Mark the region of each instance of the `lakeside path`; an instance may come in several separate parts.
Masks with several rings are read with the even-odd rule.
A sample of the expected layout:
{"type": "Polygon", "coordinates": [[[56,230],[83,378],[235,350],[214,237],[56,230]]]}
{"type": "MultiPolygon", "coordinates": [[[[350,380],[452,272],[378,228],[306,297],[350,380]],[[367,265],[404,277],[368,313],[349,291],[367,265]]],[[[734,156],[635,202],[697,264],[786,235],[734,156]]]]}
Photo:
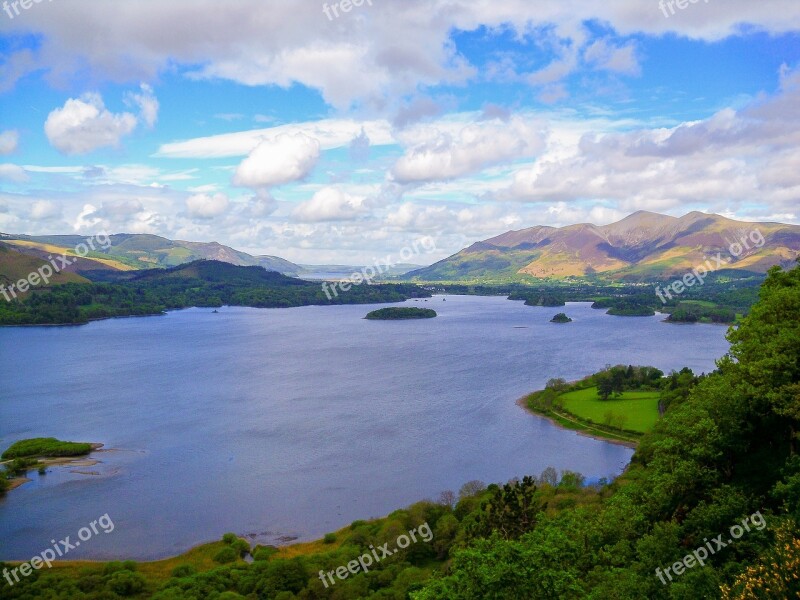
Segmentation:
{"type": "Polygon", "coordinates": [[[608,437],[608,434],[602,430],[596,428],[589,424],[555,411],[552,411],[557,418],[553,416],[537,412],[529,408],[527,401],[527,395],[517,399],[516,404],[524,410],[532,415],[546,419],[561,429],[572,431],[584,436],[618,445],[624,446],[629,448],[636,449],[638,445],[637,441],[621,436],[617,438],[613,437],[608,437]],[[573,423],[575,427],[568,427],[558,420],[560,419],[573,423]]]}

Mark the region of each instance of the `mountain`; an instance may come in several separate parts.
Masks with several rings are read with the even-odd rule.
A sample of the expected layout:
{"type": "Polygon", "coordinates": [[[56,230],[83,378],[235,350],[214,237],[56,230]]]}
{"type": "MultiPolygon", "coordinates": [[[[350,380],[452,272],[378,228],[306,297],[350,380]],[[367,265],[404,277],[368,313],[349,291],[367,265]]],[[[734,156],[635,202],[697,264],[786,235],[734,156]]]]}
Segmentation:
{"type": "Polygon", "coordinates": [[[419,281],[487,281],[596,276],[607,279],[626,280],[654,280],[681,275],[710,259],[716,269],[719,264],[712,258],[719,253],[726,269],[762,273],[775,264],[789,266],[800,253],[800,226],[772,223],[755,223],[732,220],[719,215],[693,212],[679,218],[640,210],[616,223],[602,226],[584,223],[558,228],[543,226],[508,232],[474,244],[454,255],[425,268],[407,273],[406,278],[419,281]]]}
{"type": "MultiPolygon", "coordinates": [[[[116,234],[110,236],[110,247],[98,252],[92,252],[71,267],[73,272],[92,278],[92,271],[122,271],[176,266],[199,260],[216,260],[239,266],[259,266],[288,275],[296,276],[304,272],[302,267],[281,258],[273,256],[253,256],[215,242],[208,243],[173,240],[150,234],[116,234]]],[[[0,239],[24,254],[44,258],[48,255],[65,254],[74,255],[74,248],[86,240],[85,236],[65,235],[35,236],[0,234],[0,239]]]]}

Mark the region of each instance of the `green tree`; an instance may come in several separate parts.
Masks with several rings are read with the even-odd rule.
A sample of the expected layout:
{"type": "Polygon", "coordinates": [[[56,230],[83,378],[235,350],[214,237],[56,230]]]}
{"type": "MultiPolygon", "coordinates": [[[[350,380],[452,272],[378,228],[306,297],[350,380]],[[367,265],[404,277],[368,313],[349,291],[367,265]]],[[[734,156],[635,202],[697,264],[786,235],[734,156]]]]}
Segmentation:
{"type": "Polygon", "coordinates": [[[471,534],[477,537],[487,537],[493,533],[497,533],[505,539],[516,539],[534,527],[539,514],[546,506],[537,498],[537,487],[534,477],[526,476],[520,481],[512,481],[500,487],[494,487],[491,497],[482,503],[481,509],[474,522],[471,534]]]}

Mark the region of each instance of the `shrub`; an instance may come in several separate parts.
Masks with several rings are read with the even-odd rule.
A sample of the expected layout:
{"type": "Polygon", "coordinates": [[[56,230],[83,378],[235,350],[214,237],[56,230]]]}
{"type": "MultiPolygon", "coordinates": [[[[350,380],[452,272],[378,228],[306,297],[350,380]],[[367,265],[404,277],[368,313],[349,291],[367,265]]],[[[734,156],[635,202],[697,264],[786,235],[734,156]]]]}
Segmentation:
{"type": "Polygon", "coordinates": [[[197,573],[196,567],[188,564],[183,564],[179,565],[172,570],[171,576],[177,578],[190,577],[197,573]]]}
{"type": "Polygon", "coordinates": [[[323,543],[326,544],[332,544],[336,542],[337,538],[335,534],[333,533],[326,533],[323,539],[323,543]]]}
{"type": "Polygon", "coordinates": [[[238,538],[236,534],[232,533],[228,532],[230,533],[225,533],[222,537],[222,541],[227,544],[231,544],[237,540],[238,538]]]}
{"type": "Polygon", "coordinates": [[[243,557],[248,554],[251,550],[250,544],[246,540],[238,538],[231,544],[231,548],[238,552],[239,556],[243,557]]]}
{"type": "Polygon", "coordinates": [[[220,564],[225,564],[230,563],[236,561],[239,555],[236,550],[232,547],[228,546],[223,548],[216,553],[213,557],[214,561],[220,564]]]}
{"type": "Polygon", "coordinates": [[[145,580],[141,575],[127,570],[122,570],[111,575],[108,581],[108,586],[110,590],[119,595],[124,597],[139,594],[145,588],[145,580]]]}
{"type": "Polygon", "coordinates": [[[134,561],[112,561],[105,564],[104,569],[104,575],[110,575],[117,572],[124,571],[130,571],[132,572],[136,570],[137,566],[134,561]]]}

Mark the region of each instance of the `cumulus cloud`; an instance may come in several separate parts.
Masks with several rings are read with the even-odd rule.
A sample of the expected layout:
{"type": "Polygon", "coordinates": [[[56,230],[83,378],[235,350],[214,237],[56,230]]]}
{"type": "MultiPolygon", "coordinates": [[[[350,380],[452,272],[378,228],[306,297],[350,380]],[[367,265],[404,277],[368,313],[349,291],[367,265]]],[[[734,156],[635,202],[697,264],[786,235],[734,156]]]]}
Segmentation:
{"type": "Polygon", "coordinates": [[[706,119],[682,124],[669,128],[643,128],[621,132],[586,132],[576,143],[551,151],[550,147],[533,164],[516,172],[507,193],[497,195],[530,202],[563,202],[589,200],[614,202],[617,209],[627,211],[642,209],[665,211],[687,206],[698,206],[721,212],[754,203],[769,206],[774,210],[793,213],[800,200],[800,163],[796,149],[800,143],[800,71],[784,73],[781,90],[773,96],[760,97],[739,110],[725,108],[706,119]]]}
{"type": "Polygon", "coordinates": [[[473,30],[483,24],[490,28],[508,25],[523,35],[533,25],[595,21],[604,23],[623,34],[642,32],[655,35],[670,33],[713,41],[738,32],[744,22],[774,34],[799,28],[800,11],[795,0],[772,0],[765,11],[764,4],[743,0],[732,0],[723,6],[699,5],[675,18],[665,19],[660,11],[623,0],[592,3],[581,0],[541,0],[533,11],[529,0],[508,0],[502,3],[471,0],[410,0],[369,8],[369,13],[349,13],[347,27],[321,27],[321,6],[278,3],[267,6],[257,0],[241,0],[220,12],[214,0],[175,0],[141,11],[126,5],[107,6],[80,0],[61,6],[53,3],[46,14],[33,12],[9,24],[14,29],[37,28],[44,34],[44,64],[34,64],[27,68],[49,68],[61,74],[88,68],[94,73],[113,74],[113,79],[153,76],[173,61],[202,66],[197,77],[223,77],[249,85],[272,84],[287,86],[297,82],[319,90],[328,101],[340,107],[357,98],[366,99],[388,91],[403,93],[428,85],[470,77],[470,70],[448,39],[454,29],[473,30]],[[198,37],[195,32],[213,30],[216,34],[210,38],[198,37]]]}
{"type": "Polygon", "coordinates": [[[212,195],[203,193],[190,196],[186,201],[187,212],[192,217],[202,219],[210,219],[218,216],[224,213],[228,208],[230,204],[228,197],[222,193],[217,193],[212,195]]]}
{"type": "Polygon", "coordinates": [[[4,180],[16,183],[22,183],[29,180],[29,176],[23,168],[17,165],[5,163],[7,164],[0,164],[0,180],[4,180]]]}
{"type": "MultiPolygon", "coordinates": [[[[483,26],[490,32],[508,27],[521,37],[556,26],[559,36],[577,49],[584,46],[582,23],[599,22],[623,36],[642,34],[657,36],[671,34],[713,42],[749,29],[779,34],[800,29],[800,5],[794,0],[729,0],[723,4],[701,3],[668,20],[658,9],[625,0],[590,2],[583,0],[539,0],[533,8],[529,0],[506,0],[502,3],[479,0],[412,0],[388,2],[347,15],[347,26],[322,26],[324,19],[318,4],[287,2],[265,4],[260,0],[241,0],[220,11],[217,0],[178,0],[155,4],[144,11],[134,4],[92,2],[88,0],[75,0],[64,4],[52,3],[46,11],[29,11],[25,18],[7,22],[4,26],[14,33],[40,34],[41,46],[35,53],[25,48],[9,52],[0,77],[6,89],[30,71],[43,70],[51,80],[63,83],[87,77],[123,83],[151,80],[174,64],[191,66],[195,78],[222,78],[246,85],[277,85],[285,87],[298,83],[319,91],[327,103],[342,109],[358,102],[381,106],[387,98],[408,97],[427,87],[465,82],[477,72],[451,41],[452,31],[474,31],[483,26]],[[198,36],[197,31],[215,31],[213,36],[198,36]]],[[[570,53],[537,76],[537,85],[551,85],[570,71],[574,58],[570,53]]],[[[606,61],[607,67],[628,72],[632,65],[625,47],[606,61]]]]}
{"type": "Polygon", "coordinates": [[[431,127],[428,131],[429,138],[419,142],[409,148],[393,167],[392,174],[399,183],[407,183],[449,179],[469,174],[492,165],[534,155],[544,147],[542,128],[526,120],[516,118],[507,122],[488,121],[467,125],[454,134],[431,127]]]}
{"type": "Polygon", "coordinates": [[[266,188],[300,180],[307,176],[315,166],[320,154],[320,144],[318,140],[302,133],[282,134],[273,139],[261,142],[239,165],[233,178],[233,183],[239,186],[255,188],[266,188]]]}
{"type": "Polygon", "coordinates": [[[366,208],[365,198],[351,195],[337,188],[331,187],[325,187],[316,192],[311,199],[301,204],[293,211],[293,215],[298,221],[307,222],[339,221],[352,219],[365,212],[366,208]]]}
{"type": "Polygon", "coordinates": [[[45,132],[50,143],[58,150],[66,155],[84,154],[103,147],[112,147],[119,146],[121,139],[132,132],[137,125],[137,118],[131,113],[114,114],[107,110],[100,95],[95,93],[87,93],[79,99],[68,99],[62,108],[55,109],[49,115],[45,123],[45,132]]]}
{"type": "Polygon", "coordinates": [[[29,219],[36,221],[43,221],[56,219],[60,217],[62,213],[61,207],[50,201],[44,200],[40,200],[32,203],[30,208],[29,219]]]}
{"type": "Polygon", "coordinates": [[[248,216],[258,219],[268,217],[276,211],[278,206],[277,202],[266,190],[258,190],[256,194],[252,197],[247,205],[246,211],[248,216]]]}
{"type": "Polygon", "coordinates": [[[443,111],[443,107],[437,102],[430,98],[424,97],[416,99],[405,106],[401,107],[393,120],[393,124],[399,128],[404,128],[410,124],[418,122],[428,117],[434,117],[440,115],[443,111]]]}
{"type": "Polygon", "coordinates": [[[138,108],[138,116],[130,112],[113,113],[106,108],[102,97],[99,93],[89,92],[78,98],[69,98],[62,107],[54,109],[48,116],[44,128],[51,145],[64,154],[71,155],[85,154],[104,147],[118,147],[123,137],[130,134],[140,122],[151,128],[156,124],[160,105],[150,85],[141,83],[139,93],[131,92],[125,95],[125,104],[138,108]]]}
{"type": "Polygon", "coordinates": [[[0,155],[7,155],[15,152],[18,146],[19,135],[16,130],[8,130],[0,132],[0,155]]]}
{"type": "Polygon", "coordinates": [[[106,201],[102,203],[101,207],[87,216],[118,222],[123,222],[130,217],[142,212],[144,208],[143,204],[137,199],[120,198],[106,201]]]}

